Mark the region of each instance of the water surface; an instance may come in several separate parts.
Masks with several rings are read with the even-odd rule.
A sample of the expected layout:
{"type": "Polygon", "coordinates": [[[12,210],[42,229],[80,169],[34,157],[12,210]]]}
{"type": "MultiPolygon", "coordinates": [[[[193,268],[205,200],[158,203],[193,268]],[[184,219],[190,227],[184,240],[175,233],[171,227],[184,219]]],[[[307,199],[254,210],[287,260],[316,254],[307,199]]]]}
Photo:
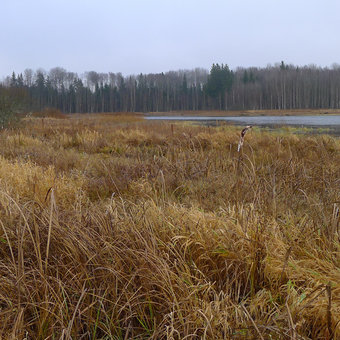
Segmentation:
{"type": "Polygon", "coordinates": [[[150,120],[169,120],[192,121],[223,121],[232,122],[236,124],[249,125],[267,126],[280,125],[282,126],[287,125],[299,126],[322,127],[331,127],[340,128],[340,115],[330,115],[328,116],[217,116],[213,117],[209,116],[146,116],[145,119],[150,120]]]}

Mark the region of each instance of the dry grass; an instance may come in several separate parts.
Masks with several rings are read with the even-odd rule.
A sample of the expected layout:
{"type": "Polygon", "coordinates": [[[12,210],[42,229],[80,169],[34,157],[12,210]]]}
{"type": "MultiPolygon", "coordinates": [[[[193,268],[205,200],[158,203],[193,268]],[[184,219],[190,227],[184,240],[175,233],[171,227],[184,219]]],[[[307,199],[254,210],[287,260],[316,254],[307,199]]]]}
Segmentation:
{"type": "Polygon", "coordinates": [[[33,117],[47,118],[64,119],[68,116],[61,111],[57,109],[53,108],[48,108],[48,107],[40,111],[34,112],[30,115],[33,117]]]}
{"type": "Polygon", "coordinates": [[[147,122],[136,116],[85,115],[66,119],[38,118],[28,119],[21,130],[2,132],[0,138],[0,339],[321,339],[340,339],[340,257],[339,234],[340,140],[329,136],[299,136],[281,133],[263,133],[255,129],[247,134],[241,152],[237,152],[240,131],[234,127],[222,126],[215,128],[200,126],[147,122]]]}

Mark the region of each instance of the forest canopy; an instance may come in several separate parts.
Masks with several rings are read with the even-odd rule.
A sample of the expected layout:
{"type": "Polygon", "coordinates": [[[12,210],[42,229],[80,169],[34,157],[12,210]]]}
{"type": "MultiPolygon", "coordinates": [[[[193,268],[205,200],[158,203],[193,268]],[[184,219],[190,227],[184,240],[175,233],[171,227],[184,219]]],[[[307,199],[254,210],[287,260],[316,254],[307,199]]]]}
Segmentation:
{"type": "Polygon", "coordinates": [[[270,65],[264,68],[251,67],[232,70],[225,64],[213,64],[210,71],[200,68],[189,70],[170,71],[165,73],[155,73],[124,76],[120,73],[101,73],[90,71],[80,75],[74,72],[70,72],[60,67],[55,67],[48,71],[27,69],[22,73],[13,73],[5,78],[0,85],[0,98],[4,98],[4,91],[22,90],[25,97],[25,106],[27,111],[40,110],[46,107],[54,107],[66,113],[105,112],[155,112],[181,110],[217,110],[308,109],[325,108],[336,109],[340,108],[340,65],[334,65],[330,68],[323,68],[312,65],[300,67],[286,64],[282,62],[275,65],[270,65]]]}

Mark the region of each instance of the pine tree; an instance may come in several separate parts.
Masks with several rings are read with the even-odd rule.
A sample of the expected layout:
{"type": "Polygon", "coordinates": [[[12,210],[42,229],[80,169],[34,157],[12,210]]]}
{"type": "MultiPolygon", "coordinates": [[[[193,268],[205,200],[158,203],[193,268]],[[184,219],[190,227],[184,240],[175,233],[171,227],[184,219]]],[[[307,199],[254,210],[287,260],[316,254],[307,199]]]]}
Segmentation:
{"type": "Polygon", "coordinates": [[[17,85],[17,81],[15,72],[13,70],[10,82],[10,86],[12,87],[16,87],[17,85]]]}
{"type": "Polygon", "coordinates": [[[225,101],[227,93],[231,90],[233,82],[234,77],[233,72],[229,69],[228,65],[213,64],[205,88],[206,93],[211,97],[219,100],[218,108],[220,109],[225,108],[225,101]]]}

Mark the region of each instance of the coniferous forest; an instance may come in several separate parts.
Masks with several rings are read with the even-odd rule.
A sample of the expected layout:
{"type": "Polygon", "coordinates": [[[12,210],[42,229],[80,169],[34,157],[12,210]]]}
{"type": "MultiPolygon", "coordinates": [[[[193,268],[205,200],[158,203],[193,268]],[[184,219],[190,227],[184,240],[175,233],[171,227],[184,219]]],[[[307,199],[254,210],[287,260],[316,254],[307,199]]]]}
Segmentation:
{"type": "Polygon", "coordinates": [[[21,102],[27,111],[35,111],[50,107],[56,108],[66,113],[105,112],[165,112],[179,110],[237,110],[292,109],[312,109],[323,108],[336,109],[340,108],[340,66],[336,64],[329,68],[323,68],[312,65],[299,67],[282,62],[273,66],[269,65],[265,68],[238,68],[232,71],[227,65],[213,64],[210,71],[200,68],[189,70],[170,71],[165,73],[132,75],[124,77],[121,73],[100,73],[92,71],[79,75],[59,67],[52,68],[48,72],[42,69],[35,70],[27,69],[21,73],[13,73],[5,78],[0,84],[0,98],[4,98],[10,96],[21,102]]]}

